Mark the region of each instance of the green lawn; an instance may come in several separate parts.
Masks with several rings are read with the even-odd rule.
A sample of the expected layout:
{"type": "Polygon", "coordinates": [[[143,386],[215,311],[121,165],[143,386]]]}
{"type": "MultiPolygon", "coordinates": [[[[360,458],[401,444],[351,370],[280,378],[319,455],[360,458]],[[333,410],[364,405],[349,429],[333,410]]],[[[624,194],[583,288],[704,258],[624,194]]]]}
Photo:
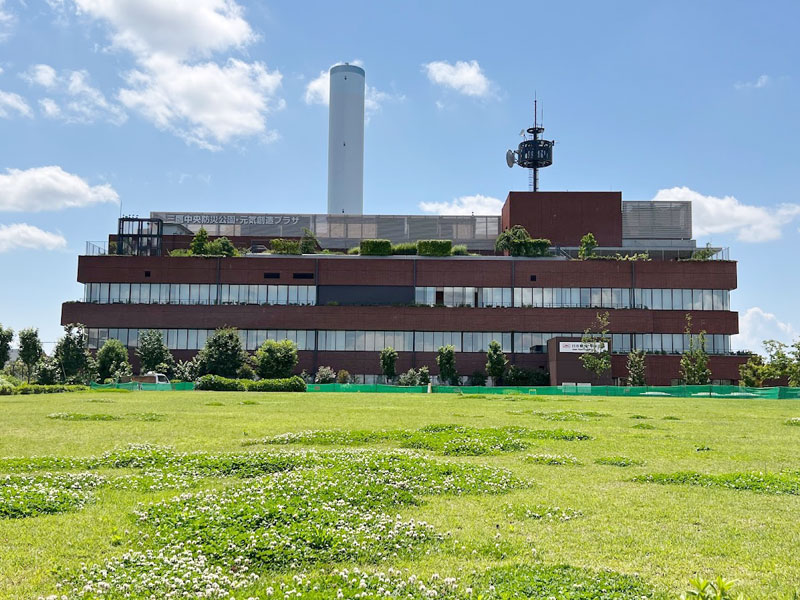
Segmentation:
{"type": "MultiPolygon", "coordinates": [[[[753,598],[786,597],[800,586],[800,427],[788,424],[800,415],[800,400],[527,397],[385,394],[277,394],[198,392],[88,393],[0,397],[0,457],[96,457],[65,470],[31,461],[0,461],[0,478],[84,472],[132,483],[101,483],[82,501],[63,512],[4,518],[0,492],[0,598],[34,598],[60,592],[56,584],[71,581],[81,564],[102,566],[129,551],[152,548],[160,535],[176,540],[184,526],[190,544],[193,535],[172,502],[163,504],[157,526],[135,521],[136,507],[188,493],[169,484],[147,492],[142,468],[96,458],[134,443],[173,447],[149,478],[175,474],[192,493],[207,488],[220,497],[232,497],[240,521],[259,518],[258,510],[283,511],[295,488],[325,506],[336,504],[337,489],[360,505],[433,526],[423,537],[405,528],[397,534],[408,540],[408,551],[389,552],[369,539],[361,553],[352,553],[346,533],[321,531],[303,505],[288,509],[306,516],[286,530],[287,536],[314,537],[311,554],[282,563],[272,555],[259,554],[267,578],[300,572],[313,577],[332,564],[369,569],[394,567],[425,579],[435,574],[466,580],[492,568],[508,565],[569,566],[635,575],[659,597],[677,597],[694,575],[738,580],[736,589],[753,598]],[[274,488],[263,471],[255,480],[219,476],[220,453],[257,453],[261,470],[276,452],[298,472],[274,488]],[[410,482],[399,487],[415,497],[362,500],[362,490],[378,490],[383,483],[361,475],[378,468],[371,461],[408,446],[421,456],[396,466],[410,482]],[[517,483],[498,493],[486,493],[495,470],[455,472],[467,482],[462,493],[428,492],[440,483],[432,467],[441,462],[508,469],[517,483]],[[592,439],[552,439],[550,429],[583,434],[592,439]],[[334,435],[280,436],[285,433],[331,430],[346,432],[334,435]],[[336,563],[327,553],[338,544],[350,559],[336,563]],[[375,456],[359,464],[359,445],[375,450],[375,456]],[[206,451],[188,467],[180,453],[206,451]],[[318,458],[341,446],[350,450],[334,459],[318,458]],[[697,473],[647,481],[646,474],[697,473]],[[437,428],[429,425],[462,425],[469,429],[437,428]],[[330,484],[324,493],[315,476],[330,484]],[[308,448],[320,449],[308,459],[308,448]]],[[[369,530],[377,512],[343,516],[369,530]]],[[[252,585],[248,596],[267,597],[266,584],[252,585]]],[[[214,530],[221,540],[237,524],[214,530]]]]}

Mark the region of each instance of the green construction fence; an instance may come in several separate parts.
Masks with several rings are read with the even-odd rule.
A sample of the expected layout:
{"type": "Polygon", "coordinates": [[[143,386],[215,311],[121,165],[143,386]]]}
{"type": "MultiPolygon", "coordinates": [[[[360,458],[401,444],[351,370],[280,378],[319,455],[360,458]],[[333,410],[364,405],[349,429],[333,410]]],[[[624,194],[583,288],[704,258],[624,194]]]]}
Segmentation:
{"type": "Polygon", "coordinates": [[[119,389],[133,391],[191,391],[195,389],[195,382],[184,382],[164,384],[131,382],[121,383],[98,384],[93,382],[90,387],[95,390],[114,389],[119,389]]]}

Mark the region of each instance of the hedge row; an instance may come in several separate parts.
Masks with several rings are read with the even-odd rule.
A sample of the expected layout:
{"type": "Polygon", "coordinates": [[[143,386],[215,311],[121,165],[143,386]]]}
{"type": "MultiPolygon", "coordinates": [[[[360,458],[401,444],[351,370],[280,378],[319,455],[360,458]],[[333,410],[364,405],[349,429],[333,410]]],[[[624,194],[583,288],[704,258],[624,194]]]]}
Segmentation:
{"type": "Polygon", "coordinates": [[[351,249],[347,254],[357,254],[368,256],[410,255],[431,256],[469,255],[467,247],[463,245],[453,246],[451,240],[421,240],[417,242],[409,242],[392,245],[389,240],[381,239],[365,239],[360,242],[360,247],[351,249]]]}
{"type": "Polygon", "coordinates": [[[294,376],[290,378],[276,379],[263,379],[258,381],[243,379],[232,379],[214,375],[206,375],[201,377],[195,387],[196,390],[217,391],[236,391],[259,392],[306,392],[306,387],[305,383],[299,376],[294,376]]]}
{"type": "Polygon", "coordinates": [[[0,382],[0,395],[18,395],[41,394],[53,393],[74,392],[87,391],[91,388],[83,385],[52,385],[24,384],[15,387],[5,382],[0,382]]]}
{"type": "Polygon", "coordinates": [[[360,253],[362,256],[366,255],[373,256],[388,256],[392,254],[392,245],[390,241],[385,239],[365,239],[360,242],[360,253]]]}
{"type": "Polygon", "coordinates": [[[421,256],[448,256],[451,254],[452,246],[452,240],[419,240],[417,243],[417,253],[421,256]]]}

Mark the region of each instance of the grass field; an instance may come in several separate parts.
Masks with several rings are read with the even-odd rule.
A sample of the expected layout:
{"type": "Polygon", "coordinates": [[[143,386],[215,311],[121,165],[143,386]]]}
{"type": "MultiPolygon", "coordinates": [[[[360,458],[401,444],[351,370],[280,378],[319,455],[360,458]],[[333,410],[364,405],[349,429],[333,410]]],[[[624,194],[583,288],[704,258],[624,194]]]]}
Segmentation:
{"type": "Polygon", "coordinates": [[[676,598],[695,574],[737,580],[736,589],[751,598],[789,598],[800,586],[800,447],[800,401],[701,398],[601,398],[362,394],[276,394],[193,392],[89,393],[0,397],[0,493],[0,598],[75,597],[116,597],[124,580],[134,587],[162,572],[163,548],[201,551],[215,563],[215,575],[196,557],[173,557],[169,567],[215,580],[203,583],[206,597],[215,597],[214,585],[232,590],[236,598],[284,596],[289,589],[303,589],[305,598],[351,597],[367,591],[369,598],[428,582],[418,597],[479,597],[523,597],[535,590],[556,598],[676,598]],[[231,565],[236,556],[246,556],[247,569],[231,565]],[[622,592],[594,593],[592,586],[608,590],[617,584],[622,592]],[[77,460],[26,460],[45,455],[77,460]],[[112,580],[109,591],[97,583],[112,580]],[[78,591],[89,580],[90,591],[78,591]]]}

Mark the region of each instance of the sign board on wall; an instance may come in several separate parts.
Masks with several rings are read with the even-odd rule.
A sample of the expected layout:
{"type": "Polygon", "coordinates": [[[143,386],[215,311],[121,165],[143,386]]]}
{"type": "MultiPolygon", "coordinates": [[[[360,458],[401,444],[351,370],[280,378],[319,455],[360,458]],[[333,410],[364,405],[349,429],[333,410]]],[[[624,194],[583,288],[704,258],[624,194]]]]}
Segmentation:
{"type": "Polygon", "coordinates": [[[576,353],[586,353],[608,351],[608,342],[594,342],[590,343],[582,342],[563,342],[559,342],[559,352],[576,353]]]}

